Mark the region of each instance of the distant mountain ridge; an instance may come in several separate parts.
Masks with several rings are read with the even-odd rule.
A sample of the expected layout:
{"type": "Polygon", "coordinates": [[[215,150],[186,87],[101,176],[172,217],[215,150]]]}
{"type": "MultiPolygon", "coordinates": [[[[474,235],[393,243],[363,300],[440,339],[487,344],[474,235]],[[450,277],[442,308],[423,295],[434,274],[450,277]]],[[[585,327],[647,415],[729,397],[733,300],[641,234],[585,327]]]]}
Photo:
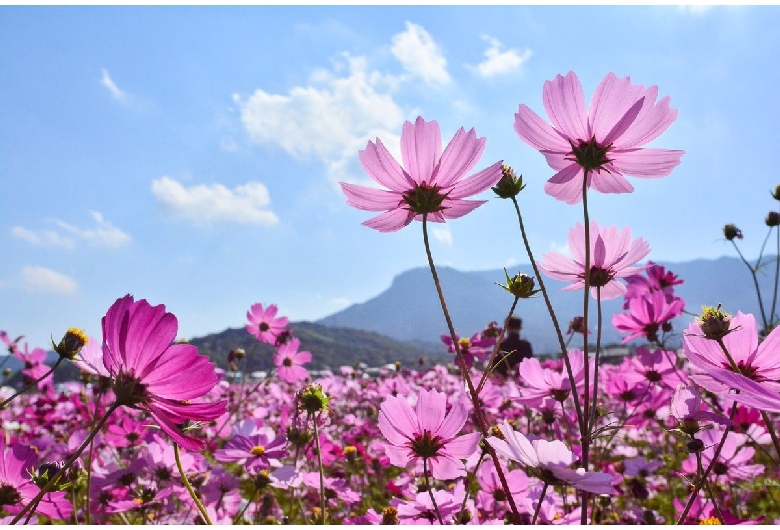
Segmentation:
{"type": "MultiPolygon", "coordinates": [[[[355,304],[316,322],[323,325],[368,330],[399,340],[434,345],[442,334],[447,333],[447,327],[429,269],[422,267],[403,272],[396,277],[388,289],[366,302],[355,304]]],[[[752,278],[747,268],[739,258],[723,257],[714,260],[702,259],[684,262],[658,262],[685,282],[674,291],[685,299],[687,311],[698,315],[703,305],[722,305],[727,312],[753,313],[760,322],[759,308],[752,278]]],[[[503,323],[514,297],[494,283],[505,283],[504,270],[466,272],[442,266],[437,270],[456,331],[460,336],[469,336],[483,329],[487,323],[494,320],[503,323]]],[[[535,353],[554,353],[559,350],[557,338],[541,292],[534,298],[519,301],[515,313],[524,320],[523,335],[532,343],[535,353]]],[[[571,319],[582,314],[583,291],[560,291],[566,283],[545,277],[544,281],[563,333],[571,319]]],[[[602,344],[619,343],[623,337],[611,324],[613,315],[622,312],[623,297],[603,302],[603,327],[602,344]]],[[[762,261],[773,266],[761,269],[758,275],[765,306],[771,303],[771,293],[774,287],[774,256],[769,256],[762,261]]],[[[674,320],[674,332],[681,333],[693,319],[686,314],[674,320]]],[[[533,269],[529,264],[506,269],[511,276],[519,272],[533,276],[533,269]]],[[[589,326],[592,331],[596,328],[596,304],[593,300],[590,304],[589,326]]]]}

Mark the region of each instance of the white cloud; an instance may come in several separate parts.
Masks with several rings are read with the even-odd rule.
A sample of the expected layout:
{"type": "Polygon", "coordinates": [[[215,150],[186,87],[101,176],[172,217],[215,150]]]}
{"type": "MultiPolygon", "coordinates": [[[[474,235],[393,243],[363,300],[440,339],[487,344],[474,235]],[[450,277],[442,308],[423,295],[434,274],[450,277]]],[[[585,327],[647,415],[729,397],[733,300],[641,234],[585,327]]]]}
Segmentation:
{"type": "Polygon", "coordinates": [[[484,53],[486,59],[477,65],[470,68],[481,76],[486,78],[508,73],[517,70],[530,58],[532,54],[531,50],[526,48],[521,53],[515,49],[501,51],[502,45],[499,41],[488,36],[483,36],[483,39],[489,43],[489,47],[484,53]]]}
{"type": "Polygon", "coordinates": [[[31,292],[46,293],[69,294],[76,292],[77,286],[76,281],[67,276],[52,270],[43,267],[33,266],[29,266],[22,269],[22,284],[23,288],[31,292]]]}
{"type": "Polygon", "coordinates": [[[357,151],[364,148],[368,139],[379,137],[392,143],[397,134],[388,131],[398,131],[404,119],[404,113],[388,92],[398,80],[367,70],[365,58],[346,56],[346,75],[339,75],[340,64],[334,71],[319,70],[312,74],[309,85],[294,87],[285,95],[268,93],[259,89],[246,99],[234,94],[234,100],[240,108],[243,125],[251,140],[260,145],[277,144],[291,156],[302,159],[313,157],[323,162],[332,181],[350,180],[346,174],[349,163],[357,161],[357,151]]]}
{"type": "Polygon", "coordinates": [[[715,6],[711,5],[698,4],[696,5],[678,5],[678,10],[696,16],[700,16],[705,14],[711,10],[715,6]]]}
{"type": "Polygon", "coordinates": [[[450,82],[451,78],[446,68],[447,62],[438,46],[427,31],[423,27],[406,21],[406,31],[397,34],[392,37],[392,52],[406,71],[421,78],[429,85],[442,85],[450,82]]]}
{"type": "Polygon", "coordinates": [[[449,245],[453,245],[453,240],[451,231],[448,225],[440,226],[434,226],[431,231],[434,238],[443,243],[449,245]]]}
{"type": "Polygon", "coordinates": [[[58,226],[64,230],[80,238],[99,246],[115,248],[122,246],[130,241],[131,237],[120,229],[115,227],[109,222],[105,221],[101,213],[93,211],[89,213],[95,222],[95,226],[91,228],[81,228],[59,220],[55,221],[58,226]]]}
{"type": "Polygon", "coordinates": [[[10,233],[15,237],[23,240],[34,245],[42,246],[66,248],[71,249],[75,248],[75,243],[73,239],[61,235],[54,231],[48,230],[43,230],[36,232],[20,226],[13,226],[10,233]]]}
{"type": "Polygon", "coordinates": [[[124,105],[128,104],[131,99],[131,94],[119,88],[110,76],[109,72],[105,69],[102,69],[102,73],[101,84],[108,89],[112,97],[120,103],[124,105]]]}
{"type": "Polygon", "coordinates": [[[157,199],[169,210],[180,217],[192,220],[197,224],[208,224],[212,221],[220,221],[271,226],[278,223],[277,215],[266,208],[271,204],[267,188],[260,182],[252,182],[236,187],[231,190],[220,184],[208,185],[198,185],[187,188],[177,181],[167,176],[152,181],[152,191],[157,199]]]}
{"type": "Polygon", "coordinates": [[[52,230],[45,230],[34,231],[21,226],[12,227],[11,232],[13,236],[35,245],[73,249],[76,248],[76,239],[68,236],[76,236],[77,239],[87,241],[97,246],[110,247],[114,248],[122,246],[131,240],[130,236],[104,219],[102,214],[98,212],[89,212],[95,223],[94,227],[82,228],[55,218],[53,222],[63,231],[68,233],[68,235],[52,230]]]}

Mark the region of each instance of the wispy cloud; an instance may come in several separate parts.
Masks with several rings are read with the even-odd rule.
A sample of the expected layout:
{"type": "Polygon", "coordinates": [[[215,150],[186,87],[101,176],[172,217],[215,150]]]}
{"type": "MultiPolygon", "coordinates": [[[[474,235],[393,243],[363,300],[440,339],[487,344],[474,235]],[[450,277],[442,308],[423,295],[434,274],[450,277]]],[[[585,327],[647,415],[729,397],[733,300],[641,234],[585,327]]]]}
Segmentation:
{"type": "Polygon", "coordinates": [[[502,51],[502,43],[491,37],[483,35],[483,39],[489,43],[488,49],[484,52],[485,60],[474,66],[468,67],[480,76],[488,78],[518,70],[523,64],[529,60],[532,55],[532,51],[527,48],[521,52],[515,49],[511,49],[502,51]]]}
{"type": "Polygon", "coordinates": [[[405,70],[411,74],[419,77],[429,85],[443,85],[448,83],[452,80],[446,68],[447,62],[439,47],[428,32],[423,27],[406,21],[406,31],[397,34],[392,37],[392,53],[399,61],[405,70]]]}
{"type": "Polygon", "coordinates": [[[434,238],[443,243],[451,246],[453,244],[453,240],[451,231],[449,227],[445,225],[440,227],[436,226],[432,228],[431,232],[434,238]]]}
{"type": "Polygon", "coordinates": [[[696,4],[698,5],[678,5],[678,10],[692,15],[699,16],[703,15],[710,11],[714,6],[712,5],[696,4]]]}
{"type": "Polygon", "coordinates": [[[251,140],[258,145],[278,145],[293,157],[301,159],[312,157],[323,162],[332,181],[349,180],[346,169],[348,163],[356,161],[356,152],[366,146],[366,139],[379,136],[393,143],[393,136],[404,120],[404,114],[390,93],[397,79],[367,69],[365,58],[345,55],[347,74],[343,75],[339,70],[344,65],[338,65],[335,71],[319,70],[312,75],[308,86],[293,87],[287,94],[272,94],[259,89],[246,99],[234,94],[234,100],[241,110],[242,123],[251,140]]]}
{"type": "Polygon", "coordinates": [[[33,231],[20,226],[13,226],[10,233],[15,237],[37,246],[56,247],[72,249],[76,246],[75,241],[71,238],[65,237],[54,231],[48,230],[33,231]]]}
{"type": "Polygon", "coordinates": [[[120,103],[124,105],[130,103],[132,96],[130,93],[123,90],[118,87],[106,69],[102,69],[102,73],[101,84],[107,88],[113,98],[120,103]]]}
{"type": "Polygon", "coordinates": [[[76,281],[69,277],[53,270],[38,266],[29,266],[22,269],[22,285],[25,290],[38,293],[71,294],[76,292],[78,287],[76,281]]]}
{"type": "Polygon", "coordinates": [[[129,235],[105,220],[101,213],[93,211],[89,213],[95,222],[94,226],[90,228],[83,228],[58,220],[56,222],[58,226],[67,232],[93,244],[106,247],[117,248],[127,243],[132,239],[129,235]]]}
{"type": "Polygon", "coordinates": [[[252,182],[230,189],[220,184],[206,185],[198,185],[187,188],[177,181],[167,176],[152,181],[152,192],[161,204],[175,215],[192,221],[197,225],[206,225],[212,222],[230,222],[242,224],[254,224],[264,226],[271,226],[280,222],[275,213],[268,209],[270,202],[268,190],[262,183],[252,182]]]}
{"type": "Polygon", "coordinates": [[[10,233],[15,237],[32,244],[41,246],[74,249],[77,245],[77,241],[85,241],[96,246],[115,248],[119,247],[131,241],[131,237],[120,229],[114,226],[110,222],[106,221],[101,213],[92,211],[90,214],[94,221],[93,227],[83,228],[58,219],[51,220],[61,231],[45,229],[36,231],[20,226],[13,226],[10,233]]]}

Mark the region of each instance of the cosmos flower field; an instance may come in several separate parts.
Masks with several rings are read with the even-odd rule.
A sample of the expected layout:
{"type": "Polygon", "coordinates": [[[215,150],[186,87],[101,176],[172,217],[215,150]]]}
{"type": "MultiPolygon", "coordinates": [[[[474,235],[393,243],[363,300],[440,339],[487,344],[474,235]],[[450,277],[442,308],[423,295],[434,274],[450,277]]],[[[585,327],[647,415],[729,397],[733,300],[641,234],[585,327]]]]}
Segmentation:
{"type": "MultiPolygon", "coordinates": [[[[522,176],[499,161],[474,173],[486,141],[462,127],[444,149],[437,121],[406,122],[401,133],[401,164],[377,138],[358,154],[363,167],[380,188],[341,183],[349,206],[379,213],[362,224],[386,233],[421,224],[423,243],[448,329],[430,331],[452,355],[450,364],[431,366],[390,365],[369,373],[352,366],[314,375],[306,367],[316,353],[304,350],[271,300],[248,307],[246,329],[257,341],[275,346],[274,371],[259,381],[241,372],[249,354],[240,349],[223,353],[236,371],[228,376],[193,346],[176,340],[179,322],[160,302],[123,294],[107,310],[94,337],[72,328],[53,347],[60,360],[48,367],[44,348],[24,342],[23,330],[0,331],[5,348],[24,363],[22,388],[0,388],[0,524],[780,524],[780,333],[775,326],[777,293],[758,293],[760,315],[722,307],[688,308],[674,289],[686,280],[650,261],[651,244],[624,227],[600,225],[587,205],[588,193],[633,193],[628,177],[664,178],[681,162],[683,151],[644,147],[674,123],[678,112],[657,91],[608,73],[594,92],[589,108],[575,72],[546,82],[541,93],[550,124],[521,103],[514,120],[518,138],[543,155],[554,173],[544,188],[549,197],[583,209],[583,221],[569,228],[569,253],[534,256],[526,235],[520,204],[527,199],[522,176]],[[486,202],[469,198],[489,189],[513,209],[535,276],[505,274],[508,317],[529,297],[545,297],[561,348],[554,359],[524,358],[506,377],[488,368],[506,360],[499,344],[506,323],[487,323],[484,330],[460,330],[450,317],[426,234],[428,223],[458,220],[486,202]],[[565,289],[584,300],[582,315],[560,318],[548,300],[544,277],[570,282],[565,289]],[[601,362],[601,330],[613,325],[636,351],[615,365],[601,362]],[[76,363],[82,380],[54,387],[51,374],[63,363],[76,363]],[[623,313],[606,322],[601,318],[601,301],[623,297],[623,313]],[[690,317],[686,329],[674,329],[672,321],[684,314],[690,317]]],[[[736,247],[743,234],[734,225],[725,226],[722,235],[736,247]]],[[[765,220],[770,234],[778,229],[780,214],[772,210],[765,220]]],[[[771,196],[778,210],[780,186],[771,196]]],[[[758,269],[743,259],[751,275],[758,269]]]]}

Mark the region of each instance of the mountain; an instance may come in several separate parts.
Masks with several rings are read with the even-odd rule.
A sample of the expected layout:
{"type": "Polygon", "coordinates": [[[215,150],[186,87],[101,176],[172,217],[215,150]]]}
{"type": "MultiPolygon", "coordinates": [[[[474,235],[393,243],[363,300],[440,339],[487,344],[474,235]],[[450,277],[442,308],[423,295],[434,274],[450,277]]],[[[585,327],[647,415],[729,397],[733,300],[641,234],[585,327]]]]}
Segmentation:
{"type": "MultiPolygon", "coordinates": [[[[342,366],[352,366],[362,361],[372,367],[399,362],[406,366],[416,366],[421,358],[428,365],[446,360],[446,353],[431,349],[421,348],[413,344],[395,340],[372,331],[335,327],[309,322],[298,322],[289,324],[293,336],[302,341],[299,350],[312,352],[312,362],[305,366],[311,370],[320,370],[328,368],[335,371],[342,366]]],[[[226,370],[230,369],[227,359],[228,354],[232,349],[241,348],[245,350],[246,360],[238,364],[240,369],[244,362],[248,362],[248,366],[243,369],[248,373],[259,371],[269,372],[274,368],[273,359],[275,350],[273,346],[259,342],[243,328],[232,328],[219,333],[193,339],[188,342],[196,346],[201,354],[208,355],[217,366],[226,370]]]]}
{"type": "MultiPolygon", "coordinates": [[[[399,274],[388,289],[368,301],[354,305],[317,321],[321,325],[368,330],[402,341],[441,346],[439,335],[448,331],[429,268],[417,268],[399,274]]],[[[686,310],[697,315],[703,305],[722,305],[727,312],[753,313],[760,323],[759,308],[751,274],[739,258],[723,257],[712,260],[703,259],[684,262],[658,262],[685,282],[674,291],[686,300],[686,310]]],[[[502,323],[512,305],[513,297],[494,283],[505,283],[504,270],[464,272],[442,266],[438,271],[444,295],[457,333],[462,336],[470,336],[481,330],[491,321],[502,323]]],[[[523,335],[532,343],[535,353],[554,353],[559,351],[558,341],[542,293],[533,298],[519,301],[514,313],[523,319],[523,335]]],[[[566,283],[545,277],[544,281],[563,333],[571,319],[582,314],[583,291],[560,291],[566,283]]],[[[620,343],[623,336],[611,326],[612,316],[622,312],[623,299],[603,301],[603,344],[620,343]]],[[[765,305],[771,305],[774,279],[774,256],[763,259],[768,266],[759,270],[758,277],[765,305]]],[[[693,316],[684,314],[673,322],[674,331],[679,334],[691,321],[693,316]]],[[[592,331],[596,328],[596,301],[590,299],[589,326],[592,331]]],[[[507,269],[511,276],[518,272],[534,276],[532,266],[526,265],[507,269]]]]}

